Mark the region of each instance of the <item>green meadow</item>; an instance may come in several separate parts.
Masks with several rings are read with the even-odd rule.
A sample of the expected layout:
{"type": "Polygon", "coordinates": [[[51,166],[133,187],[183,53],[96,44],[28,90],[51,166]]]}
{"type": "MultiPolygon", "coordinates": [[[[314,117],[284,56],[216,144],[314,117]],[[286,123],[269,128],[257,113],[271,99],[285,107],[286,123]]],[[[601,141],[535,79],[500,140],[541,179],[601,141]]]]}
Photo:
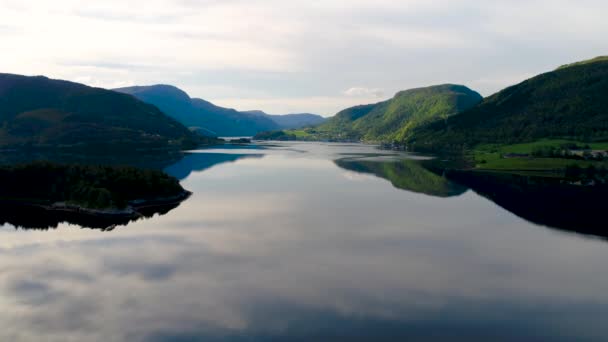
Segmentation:
{"type": "Polygon", "coordinates": [[[530,171],[561,172],[569,166],[576,165],[580,167],[608,167],[608,161],[579,160],[575,159],[559,158],[545,158],[529,156],[527,157],[505,157],[505,155],[512,154],[526,154],[531,155],[535,150],[548,147],[558,147],[569,144],[575,144],[579,146],[587,146],[594,150],[608,150],[608,142],[591,143],[562,139],[543,139],[533,142],[508,145],[488,144],[479,145],[473,150],[471,154],[477,169],[487,170],[508,171],[530,171]]]}

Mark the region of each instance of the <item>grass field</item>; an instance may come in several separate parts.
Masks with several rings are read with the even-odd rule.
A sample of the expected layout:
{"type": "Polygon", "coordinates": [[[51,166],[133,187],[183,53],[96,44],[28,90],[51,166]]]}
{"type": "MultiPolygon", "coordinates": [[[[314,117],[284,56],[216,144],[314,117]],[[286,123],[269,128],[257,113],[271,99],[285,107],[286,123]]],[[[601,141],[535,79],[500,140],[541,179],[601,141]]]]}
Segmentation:
{"type": "Polygon", "coordinates": [[[515,171],[562,171],[568,166],[573,165],[577,165],[581,167],[588,167],[592,165],[596,167],[608,167],[608,161],[591,161],[560,158],[535,158],[531,157],[513,158],[504,158],[503,156],[510,153],[525,154],[530,154],[536,149],[549,146],[558,147],[564,144],[570,143],[574,143],[580,146],[584,145],[588,145],[594,150],[608,150],[608,142],[596,143],[587,143],[568,140],[556,140],[540,140],[535,142],[529,143],[509,145],[481,145],[476,147],[472,154],[476,164],[476,168],[486,170],[515,171]]]}
{"type": "Polygon", "coordinates": [[[344,139],[344,137],[334,132],[327,131],[315,129],[305,128],[303,129],[293,129],[284,131],[288,134],[292,134],[295,135],[297,140],[308,141],[314,141],[335,140],[339,140],[344,139]]]}
{"type": "Polygon", "coordinates": [[[489,152],[491,151],[503,153],[531,153],[536,148],[550,146],[556,147],[570,143],[579,145],[588,145],[595,150],[608,150],[608,142],[594,143],[588,143],[570,140],[554,139],[543,139],[535,142],[510,145],[496,145],[486,144],[477,146],[476,150],[489,152]]]}
{"type": "Polygon", "coordinates": [[[298,129],[300,130],[290,130],[287,132],[293,134],[299,139],[306,139],[311,138],[314,136],[302,129],[298,129]]]}

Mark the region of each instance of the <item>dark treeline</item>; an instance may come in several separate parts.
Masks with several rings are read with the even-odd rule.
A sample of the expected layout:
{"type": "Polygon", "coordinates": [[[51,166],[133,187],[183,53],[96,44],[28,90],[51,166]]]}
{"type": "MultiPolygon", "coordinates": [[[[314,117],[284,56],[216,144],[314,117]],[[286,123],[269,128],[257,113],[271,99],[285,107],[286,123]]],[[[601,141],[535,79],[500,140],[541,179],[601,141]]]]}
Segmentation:
{"type": "Polygon", "coordinates": [[[150,199],[175,196],[185,192],[176,179],[158,170],[146,170],[129,167],[82,165],[65,165],[46,162],[36,162],[27,164],[0,167],[0,199],[6,200],[39,203],[67,202],[90,208],[125,208],[129,201],[140,199],[150,199]]]}

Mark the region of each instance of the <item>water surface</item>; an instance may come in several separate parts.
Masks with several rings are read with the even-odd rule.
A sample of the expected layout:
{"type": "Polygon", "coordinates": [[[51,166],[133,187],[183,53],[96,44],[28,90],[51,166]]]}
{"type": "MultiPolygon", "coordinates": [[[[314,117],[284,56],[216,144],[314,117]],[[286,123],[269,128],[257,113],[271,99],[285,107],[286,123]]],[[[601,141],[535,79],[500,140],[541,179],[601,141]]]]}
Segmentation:
{"type": "Polygon", "coordinates": [[[608,246],[603,238],[554,229],[549,225],[531,223],[462,185],[423,169],[414,161],[425,158],[381,151],[365,145],[298,143],[267,144],[259,148],[218,148],[193,152],[167,168],[193,196],[169,212],[104,231],[63,223],[45,232],[6,224],[0,229],[0,341],[171,341],[334,340],[338,339],[381,340],[603,340],[608,334],[608,246]]]}

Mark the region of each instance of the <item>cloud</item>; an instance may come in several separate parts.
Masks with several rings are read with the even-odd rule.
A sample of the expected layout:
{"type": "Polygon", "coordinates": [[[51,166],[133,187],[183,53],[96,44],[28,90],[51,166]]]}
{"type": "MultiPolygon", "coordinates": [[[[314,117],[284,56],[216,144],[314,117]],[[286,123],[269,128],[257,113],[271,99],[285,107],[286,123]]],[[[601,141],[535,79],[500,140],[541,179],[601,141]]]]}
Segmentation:
{"type": "Polygon", "coordinates": [[[384,90],[380,88],[376,88],[356,87],[351,87],[343,92],[344,95],[354,97],[371,97],[369,96],[377,97],[379,98],[384,96],[384,90]]]}
{"type": "MultiPolygon", "coordinates": [[[[0,16],[3,53],[0,57],[0,67],[4,73],[43,74],[56,78],[101,80],[98,85],[109,87],[126,81],[138,84],[171,83],[187,90],[194,96],[213,101],[229,98],[257,100],[265,111],[279,113],[281,108],[291,107],[296,97],[303,106],[293,111],[332,114],[345,99],[335,95],[336,89],[363,88],[352,85],[374,85],[387,94],[410,88],[448,82],[477,86],[481,94],[488,95],[510,84],[512,75],[534,75],[566,63],[605,54],[608,50],[604,33],[608,31],[608,23],[601,14],[608,12],[608,3],[602,0],[585,0],[577,3],[567,0],[502,0],[490,1],[468,0],[350,0],[329,0],[313,2],[302,0],[200,0],[112,0],[83,4],[77,0],[29,1],[0,0],[0,16]],[[307,107],[306,98],[312,103],[320,98],[334,98],[323,106],[307,107]],[[99,66],[87,68],[77,64],[99,66]]],[[[378,97],[373,88],[369,91],[352,89],[351,101],[361,97],[361,101],[378,97]]]]}
{"type": "Polygon", "coordinates": [[[18,279],[10,287],[10,291],[14,296],[23,302],[29,304],[34,304],[39,305],[51,302],[58,299],[59,295],[46,284],[41,282],[28,280],[18,279]]]}

